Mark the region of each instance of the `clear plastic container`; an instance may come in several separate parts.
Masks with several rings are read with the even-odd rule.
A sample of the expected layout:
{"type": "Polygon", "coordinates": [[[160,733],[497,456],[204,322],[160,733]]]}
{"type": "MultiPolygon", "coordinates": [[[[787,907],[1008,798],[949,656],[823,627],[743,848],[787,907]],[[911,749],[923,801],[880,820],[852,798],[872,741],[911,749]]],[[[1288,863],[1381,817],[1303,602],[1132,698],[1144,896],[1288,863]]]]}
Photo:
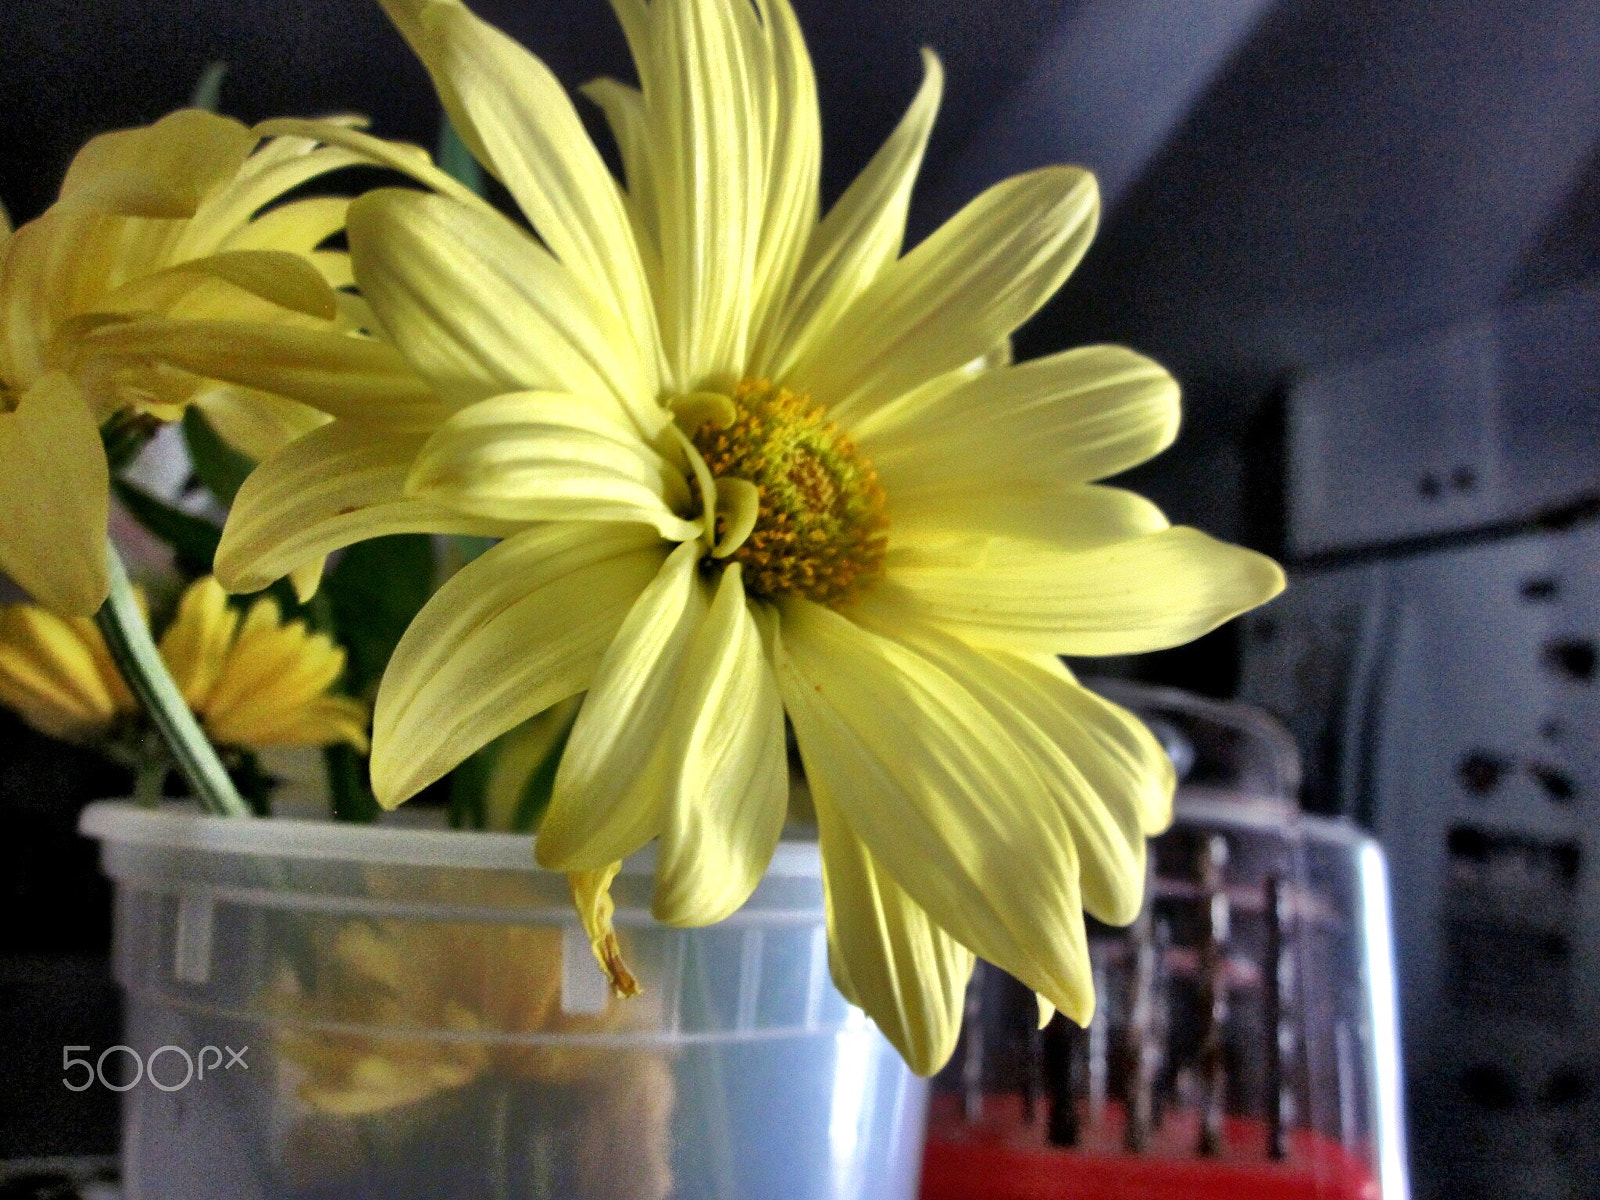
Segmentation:
{"type": "Polygon", "coordinates": [[[927,1093],[872,1024],[835,991],[829,976],[816,846],[785,843],[747,906],[718,926],[697,931],[662,928],[649,919],[650,862],[630,862],[614,886],[619,940],[646,993],[630,1001],[613,1001],[571,911],[564,878],[534,868],[528,837],[289,820],[241,821],[107,802],[86,809],[81,828],[101,841],[105,869],[117,884],[115,967],[126,996],[126,1050],[83,1049],[107,1086],[126,1087],[123,1163],[126,1200],[667,1200],[908,1200],[916,1191],[927,1093]]]}

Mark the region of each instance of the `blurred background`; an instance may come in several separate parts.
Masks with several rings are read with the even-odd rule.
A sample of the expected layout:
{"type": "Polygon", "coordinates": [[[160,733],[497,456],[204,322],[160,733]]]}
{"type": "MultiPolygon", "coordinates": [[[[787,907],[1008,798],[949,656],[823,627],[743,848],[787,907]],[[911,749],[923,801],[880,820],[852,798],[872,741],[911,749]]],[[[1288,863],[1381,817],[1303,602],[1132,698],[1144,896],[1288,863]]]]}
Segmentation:
{"type": "MultiPolygon", "coordinates": [[[[1600,2],[1584,0],[1046,0],[1006,5],[953,0],[861,4],[795,0],[817,66],[825,132],[824,202],[836,197],[896,121],[919,81],[918,46],[937,48],[949,72],[946,98],[913,209],[913,240],[999,177],[1051,162],[1078,162],[1099,175],[1104,204],[1100,235],[1073,279],[1018,339],[1019,358],[1095,340],[1126,343],[1166,363],[1186,388],[1185,428],[1175,448],[1128,478],[1173,517],[1281,558],[1291,588],[1271,606],[1184,649],[1092,669],[1263,706],[1292,730],[1303,758],[1303,807],[1353,818],[1380,837],[1393,871],[1414,1187],[1419,1198],[1600,1196],[1600,822],[1600,695],[1595,680],[1600,592],[1600,2]]],[[[381,135],[434,144],[440,118],[423,74],[374,4],[358,0],[178,0],[146,4],[37,0],[0,11],[0,197],[18,223],[44,209],[76,147],[97,131],[150,121],[183,103],[208,62],[226,62],[220,109],[243,119],[363,111],[381,135]]],[[[44,740],[0,712],[0,905],[0,1161],[113,1154],[116,1097],[61,1089],[55,1047],[116,1041],[116,995],[106,970],[109,894],[73,824],[82,802],[126,787],[114,770],[44,740]]],[[[622,38],[600,0],[483,0],[472,7],[539,52],[568,83],[627,70],[622,38]]]]}

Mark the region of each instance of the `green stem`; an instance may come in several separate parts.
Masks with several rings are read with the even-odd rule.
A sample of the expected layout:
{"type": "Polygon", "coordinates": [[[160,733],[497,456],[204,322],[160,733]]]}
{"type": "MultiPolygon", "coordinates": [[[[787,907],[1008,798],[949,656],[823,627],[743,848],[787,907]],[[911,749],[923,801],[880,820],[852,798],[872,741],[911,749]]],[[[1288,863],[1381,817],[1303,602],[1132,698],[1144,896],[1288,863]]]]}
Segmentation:
{"type": "Polygon", "coordinates": [[[107,546],[110,594],[95,617],[118,667],[167,744],[180,769],[205,808],[216,815],[249,816],[252,812],[241,798],[161,658],[116,548],[108,539],[107,546]]]}

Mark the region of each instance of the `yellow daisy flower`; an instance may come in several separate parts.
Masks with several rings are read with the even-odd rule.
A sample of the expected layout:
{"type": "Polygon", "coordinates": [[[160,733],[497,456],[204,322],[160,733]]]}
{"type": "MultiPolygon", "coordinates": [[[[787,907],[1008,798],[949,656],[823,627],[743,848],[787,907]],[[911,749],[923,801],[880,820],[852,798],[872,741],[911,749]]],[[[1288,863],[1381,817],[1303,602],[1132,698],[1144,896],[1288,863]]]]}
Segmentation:
{"type": "MultiPolygon", "coordinates": [[[[259,598],[244,615],[227,604],[227,594],[213,577],[204,577],[185,590],[174,619],[160,640],[161,655],[209,738],[218,745],[251,749],[345,743],[366,750],[367,709],[360,701],[329,692],[343,670],[345,653],[325,635],[310,633],[301,621],[284,622],[273,598],[259,598]]],[[[102,634],[90,618],[56,614],[32,604],[0,605],[0,701],[41,732],[70,741],[102,742],[139,709],[115,666],[102,634]]]]}
{"type": "Polygon", "coordinates": [[[346,199],[303,198],[262,214],[262,208],[311,178],[358,160],[351,151],[300,138],[260,139],[236,121],[188,109],[146,127],[109,133],[90,140],[72,161],[56,204],[18,230],[0,229],[0,529],[0,567],[50,609],[90,615],[107,595],[105,553],[109,474],[98,428],[112,418],[136,423],[172,420],[190,403],[199,404],[223,435],[252,457],[264,456],[327,418],[282,396],[218,385],[153,355],[167,347],[175,328],[210,338],[237,354],[259,324],[330,330],[341,325],[339,288],[351,281],[347,254],[316,248],[344,225],[346,199]]]}
{"type": "Polygon", "coordinates": [[[397,805],[508,727],[585,690],[535,846],[540,863],[571,874],[601,962],[625,985],[604,888],[619,859],[657,841],[656,917],[683,926],[719,921],[743,903],[768,864],[788,806],[784,718],[792,723],[820,825],[834,979],[923,1074],[952,1052],[974,953],[995,962],[1080,1023],[1093,1011],[1083,912],[1120,923],[1140,906],[1145,836],[1168,823],[1173,772],[1140,722],[1080,687],[1055,656],[1139,653],[1184,642],[1276,594],[1284,579],[1271,560],[1179,527],[1135,494],[1096,484],[1164,449],[1178,426],[1178,388],[1162,367],[1124,348],[1097,345],[1011,366],[1007,339],[1060,285],[1088,246],[1099,206],[1093,177],[1071,166],[1038,170],[993,186],[922,243],[902,255],[906,206],[941,92],[937,59],[898,128],[832,210],[818,219],[819,120],[811,64],[786,0],[615,0],[643,86],[600,80],[584,89],[610,120],[627,178],[618,185],[547,67],[453,0],[385,0],[385,6],[430,71],[455,127],[515,197],[538,237],[469,197],[384,189],[353,204],[348,230],[356,278],[380,328],[440,397],[438,411],[327,426],[261,467],[241,493],[217,559],[225,584],[249,591],[348,538],[475,517],[503,524],[503,541],[449,580],[418,616],[396,651],[376,700],[373,781],[382,802],[397,805]]]}

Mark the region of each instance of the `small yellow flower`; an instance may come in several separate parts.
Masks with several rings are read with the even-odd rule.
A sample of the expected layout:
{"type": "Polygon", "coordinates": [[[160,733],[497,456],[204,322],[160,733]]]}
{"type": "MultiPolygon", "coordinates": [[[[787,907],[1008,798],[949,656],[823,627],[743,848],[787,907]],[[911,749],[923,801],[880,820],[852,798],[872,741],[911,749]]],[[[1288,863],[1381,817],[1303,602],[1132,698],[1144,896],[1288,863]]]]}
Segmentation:
{"type": "Polygon", "coordinates": [[[1139,909],[1146,837],[1168,823],[1174,775],[1158,744],[1136,718],[1081,688],[1055,656],[1132,654],[1184,643],[1276,594],[1284,578],[1271,560],[1170,524],[1147,500],[1098,483],[1162,451],[1178,429],[1178,386],[1159,365],[1120,346],[1091,346],[1012,366],[1007,339],[1063,282],[1089,245],[1099,210],[1093,177],[1071,166],[1041,169],[994,185],[913,250],[901,253],[907,205],[943,86],[936,57],[900,126],[825,218],[818,203],[819,117],[811,65],[788,0],[615,0],[642,87],[601,79],[584,89],[610,122],[627,180],[619,186],[550,70],[455,0],[384,0],[469,146],[507,187],[538,235],[418,171],[436,194],[382,189],[353,204],[348,229],[357,283],[384,331],[438,399],[327,426],[265,463],[241,492],[217,557],[226,584],[250,591],[348,540],[405,528],[439,532],[474,517],[504,539],[439,589],[399,643],[376,699],[373,784],[392,807],[534,712],[584,692],[535,847],[540,863],[569,873],[598,957],[625,990],[605,889],[618,860],[657,841],[655,916],[674,925],[713,923],[743,904],[770,861],[789,803],[784,723],[792,724],[817,812],[834,979],[924,1074],[952,1052],[974,953],[996,963],[1080,1023],[1094,1007],[1083,913],[1122,923],[1139,909]]]}
{"type": "MultiPolygon", "coordinates": [[[[241,617],[215,579],[207,576],[189,587],[160,643],[162,656],[213,743],[252,750],[274,747],[326,745],[343,742],[365,751],[367,712],[362,702],[329,692],[344,667],[344,652],[323,634],[311,634],[300,621],[283,622],[274,599],[262,597],[241,617]]],[[[87,618],[57,615],[32,604],[0,606],[0,701],[46,734],[87,744],[102,741],[139,711],[97,627],[87,618]]]]}
{"type": "Polygon", "coordinates": [[[0,567],[49,608],[89,616],[107,595],[105,553],[109,474],[98,428],[111,419],[145,423],[174,419],[191,402],[201,407],[226,439],[258,458],[328,419],[312,408],[266,390],[222,386],[176,363],[188,342],[207,339],[237,354],[256,328],[286,326],[308,336],[343,328],[359,318],[335,289],[351,281],[347,254],[316,249],[344,225],[347,199],[305,198],[262,213],[264,207],[313,177],[357,160],[351,152],[295,137],[262,141],[235,120],[185,109],[150,126],[104,134],[86,143],[69,168],[58,199],[43,215],[14,231],[0,228],[0,567]]]}

